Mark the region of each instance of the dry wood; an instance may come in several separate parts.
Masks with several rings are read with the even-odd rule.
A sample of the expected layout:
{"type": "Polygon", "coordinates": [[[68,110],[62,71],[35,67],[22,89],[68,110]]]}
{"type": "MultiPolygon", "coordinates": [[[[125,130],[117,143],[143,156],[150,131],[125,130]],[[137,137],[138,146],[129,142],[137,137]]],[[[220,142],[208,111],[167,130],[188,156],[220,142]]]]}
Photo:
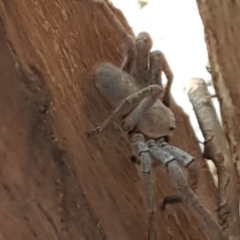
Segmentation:
{"type": "Polygon", "coordinates": [[[214,87],[219,101],[222,119],[223,129],[227,139],[234,165],[237,170],[238,198],[240,201],[240,124],[239,126],[240,118],[239,110],[240,102],[240,90],[239,86],[240,72],[239,64],[240,60],[240,30],[239,26],[240,22],[240,2],[237,0],[228,1],[222,0],[213,0],[209,1],[197,0],[200,15],[204,26],[205,38],[207,46],[211,69],[211,73],[214,87]]]}
{"type": "Polygon", "coordinates": [[[225,235],[229,237],[230,240],[240,236],[240,226],[238,209],[237,192],[235,177],[235,171],[231,157],[227,141],[219,121],[214,107],[212,102],[211,95],[208,90],[205,81],[197,78],[192,78],[189,82],[187,89],[188,95],[193,107],[201,130],[205,139],[205,147],[203,155],[204,157],[213,161],[217,169],[218,181],[218,221],[225,235]]]}

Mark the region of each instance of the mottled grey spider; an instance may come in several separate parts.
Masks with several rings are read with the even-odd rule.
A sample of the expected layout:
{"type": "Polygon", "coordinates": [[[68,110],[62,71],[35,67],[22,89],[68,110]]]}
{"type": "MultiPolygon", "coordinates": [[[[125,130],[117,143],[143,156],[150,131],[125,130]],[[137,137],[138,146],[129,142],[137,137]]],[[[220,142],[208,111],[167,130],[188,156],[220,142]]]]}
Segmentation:
{"type": "Polygon", "coordinates": [[[95,69],[94,76],[95,84],[100,93],[103,97],[114,110],[110,116],[104,123],[88,133],[89,135],[93,135],[103,131],[111,122],[122,122],[121,129],[128,133],[132,145],[133,153],[137,162],[141,164],[146,194],[146,201],[150,217],[154,211],[154,193],[151,181],[150,173],[152,167],[161,162],[166,165],[173,160],[178,160],[186,166],[194,165],[194,158],[180,149],[168,144],[170,138],[175,128],[175,118],[173,112],[169,109],[170,101],[170,91],[173,79],[173,75],[168,63],[163,53],[159,51],[151,51],[152,45],[152,40],[150,36],[147,32],[140,32],[136,39],[126,32],[123,26],[115,16],[107,4],[103,1],[93,1],[99,3],[106,16],[121,35],[123,40],[122,48],[123,52],[123,62],[121,68],[109,63],[104,63],[95,69]],[[163,91],[161,72],[165,73],[167,80],[167,84],[163,91]]]}

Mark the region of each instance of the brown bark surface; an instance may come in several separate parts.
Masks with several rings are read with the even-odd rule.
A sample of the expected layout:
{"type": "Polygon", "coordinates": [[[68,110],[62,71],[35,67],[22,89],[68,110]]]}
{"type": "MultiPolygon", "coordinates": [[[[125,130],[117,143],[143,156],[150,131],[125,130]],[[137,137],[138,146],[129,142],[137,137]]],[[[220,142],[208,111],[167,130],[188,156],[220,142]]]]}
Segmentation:
{"type": "MultiPolygon", "coordinates": [[[[147,215],[143,200],[143,186],[136,167],[128,160],[131,154],[125,137],[111,127],[94,138],[88,138],[85,132],[108,116],[107,106],[95,89],[91,77],[92,68],[100,62],[109,61],[119,65],[120,61],[119,45],[121,41],[120,37],[103,15],[100,7],[90,1],[20,0],[5,1],[0,0],[1,27],[0,32],[0,112],[1,116],[0,135],[0,174],[1,186],[0,223],[1,227],[0,238],[4,240],[15,239],[29,240],[38,239],[76,239],[145,240],[147,229],[147,215]]],[[[165,168],[158,167],[154,172],[156,191],[156,211],[155,228],[157,232],[157,239],[214,239],[208,228],[197,214],[184,203],[168,206],[166,211],[161,211],[159,206],[163,198],[177,193],[165,168]]],[[[177,105],[173,103],[173,110],[176,116],[177,128],[172,143],[196,157],[199,170],[199,182],[196,191],[201,202],[214,214],[216,205],[216,190],[200,151],[187,117],[177,105]]],[[[120,12],[115,11],[128,30],[126,22],[120,12]]]]}

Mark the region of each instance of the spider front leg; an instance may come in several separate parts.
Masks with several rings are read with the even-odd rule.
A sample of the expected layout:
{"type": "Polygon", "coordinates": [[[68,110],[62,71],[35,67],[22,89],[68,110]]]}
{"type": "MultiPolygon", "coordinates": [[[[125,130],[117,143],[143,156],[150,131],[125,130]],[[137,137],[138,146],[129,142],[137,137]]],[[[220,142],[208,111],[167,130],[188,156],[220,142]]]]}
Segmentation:
{"type": "MultiPolygon", "coordinates": [[[[122,129],[125,131],[129,131],[133,129],[141,119],[144,115],[153,105],[156,102],[160,95],[160,91],[159,94],[152,95],[143,99],[131,113],[123,120],[122,129]]],[[[151,85],[148,87],[153,86],[157,86],[155,85],[151,85]]]]}
{"type": "MultiPolygon", "coordinates": [[[[150,105],[149,103],[144,105],[144,109],[143,107],[141,110],[139,114],[138,112],[137,119],[141,119],[141,118],[145,113],[153,104],[157,99],[157,95],[158,97],[162,91],[161,87],[157,85],[151,85],[131,95],[124,100],[113,112],[110,117],[106,119],[102,125],[88,132],[89,135],[93,135],[98,133],[102,131],[111,123],[118,117],[122,115],[123,113],[127,112],[131,112],[133,109],[135,107],[145,98],[149,99],[150,105]]],[[[126,124],[125,126],[125,130],[132,130],[130,129],[126,129],[126,124]]],[[[135,126],[127,125],[132,128],[135,126]]],[[[136,119],[135,116],[134,114],[134,119],[136,119]]]]}

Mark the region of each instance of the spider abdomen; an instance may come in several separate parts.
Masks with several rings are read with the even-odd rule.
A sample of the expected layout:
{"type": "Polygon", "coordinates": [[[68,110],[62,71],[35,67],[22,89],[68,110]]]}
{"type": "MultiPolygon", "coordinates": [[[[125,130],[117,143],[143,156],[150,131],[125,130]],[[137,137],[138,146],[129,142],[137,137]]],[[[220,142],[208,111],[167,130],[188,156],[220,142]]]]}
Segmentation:
{"type": "Polygon", "coordinates": [[[94,75],[95,79],[95,84],[98,89],[100,93],[113,109],[119,106],[127,97],[136,92],[139,90],[137,85],[136,80],[127,73],[118,67],[110,63],[104,63],[97,68],[94,75]]]}

